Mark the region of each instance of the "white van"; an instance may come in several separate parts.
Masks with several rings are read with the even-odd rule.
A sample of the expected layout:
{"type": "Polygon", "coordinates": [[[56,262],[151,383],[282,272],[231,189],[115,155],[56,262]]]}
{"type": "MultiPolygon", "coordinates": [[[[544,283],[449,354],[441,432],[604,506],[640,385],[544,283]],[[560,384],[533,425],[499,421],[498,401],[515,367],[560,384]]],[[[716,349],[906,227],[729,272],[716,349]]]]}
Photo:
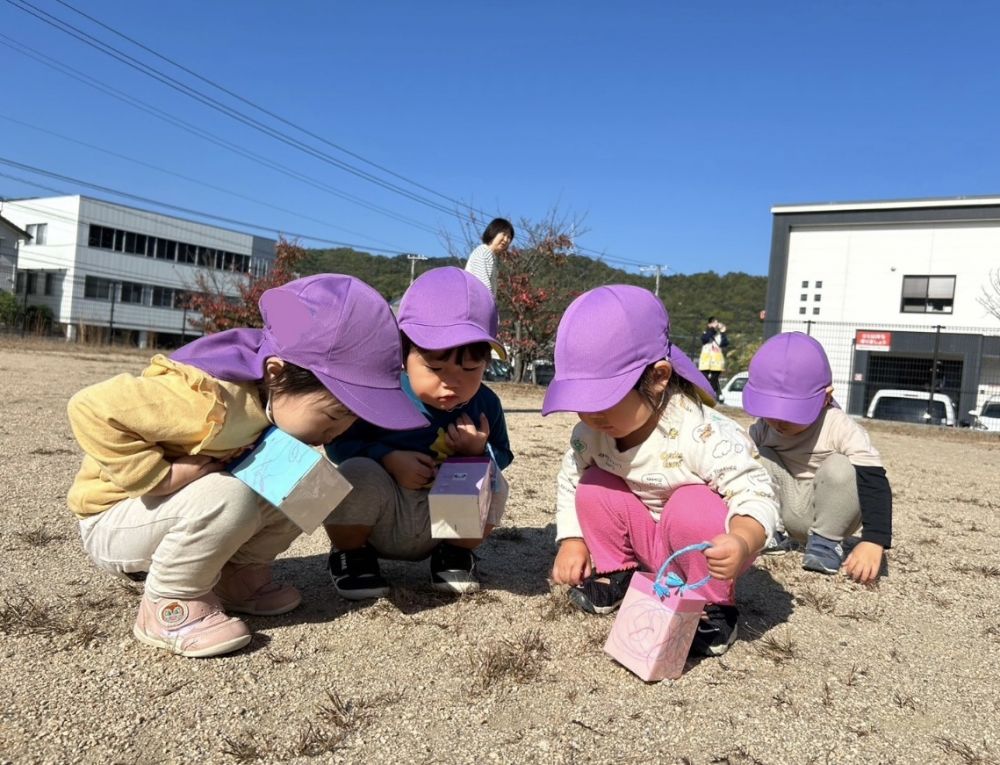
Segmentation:
{"type": "Polygon", "coordinates": [[[726,406],[742,408],[742,392],[748,380],[748,372],[744,371],[736,374],[729,378],[725,384],[721,389],[721,394],[719,398],[719,403],[726,406]]]}
{"type": "Polygon", "coordinates": [[[954,405],[950,397],[941,393],[935,393],[928,407],[930,393],[910,390],[885,389],[877,392],[871,402],[866,416],[872,419],[889,420],[916,423],[955,426],[956,422],[954,405]]]}
{"type": "Polygon", "coordinates": [[[988,401],[983,402],[978,410],[971,410],[970,413],[973,416],[972,427],[978,429],[993,432],[1000,432],[1000,399],[993,399],[988,401]]]}

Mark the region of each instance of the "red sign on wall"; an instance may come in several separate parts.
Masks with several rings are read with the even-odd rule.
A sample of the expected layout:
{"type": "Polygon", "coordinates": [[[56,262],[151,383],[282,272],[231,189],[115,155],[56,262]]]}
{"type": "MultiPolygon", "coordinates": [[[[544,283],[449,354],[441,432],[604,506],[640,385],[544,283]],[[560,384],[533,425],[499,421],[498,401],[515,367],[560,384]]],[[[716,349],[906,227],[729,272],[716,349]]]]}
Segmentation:
{"type": "Polygon", "coordinates": [[[892,332],[887,332],[877,331],[857,330],[855,340],[855,350],[862,351],[887,352],[891,350],[891,346],[892,332]]]}

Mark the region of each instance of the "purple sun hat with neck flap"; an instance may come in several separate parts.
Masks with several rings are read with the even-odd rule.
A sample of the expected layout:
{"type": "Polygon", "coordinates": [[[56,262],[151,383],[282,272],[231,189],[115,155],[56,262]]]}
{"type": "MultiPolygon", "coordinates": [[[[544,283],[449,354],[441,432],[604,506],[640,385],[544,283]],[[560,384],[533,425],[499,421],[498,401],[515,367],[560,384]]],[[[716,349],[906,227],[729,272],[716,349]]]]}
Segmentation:
{"type": "Polygon", "coordinates": [[[543,415],[561,411],[589,413],[603,411],[619,403],[636,384],[648,366],[662,360],[671,362],[673,373],[695,385],[703,401],[714,406],[715,398],[711,384],[690,359],[671,342],[669,315],[660,299],[644,288],[627,285],[608,285],[585,292],[573,301],[562,316],[557,331],[555,349],[555,375],[546,392],[542,408],[543,415]]]}
{"type": "Polygon", "coordinates": [[[442,267],[427,271],[418,277],[405,292],[400,302],[398,315],[399,327],[417,347],[431,351],[438,351],[481,342],[488,343],[501,359],[506,359],[506,351],[498,339],[499,319],[496,303],[490,290],[472,274],[456,267],[442,267]]]}
{"type": "Polygon", "coordinates": [[[317,274],[264,291],[258,303],[264,322],[264,329],[234,329],[205,336],[172,353],[171,359],[194,366],[219,379],[236,382],[262,380],[267,359],[274,356],[310,371],[342,403],[363,420],[388,429],[403,430],[424,427],[427,422],[400,387],[402,360],[398,327],[386,300],[368,284],[354,277],[336,274],[317,274]]]}
{"type": "Polygon", "coordinates": [[[800,425],[809,425],[816,421],[827,402],[828,388],[832,387],[832,371],[825,351],[817,340],[801,332],[791,332],[775,335],[762,344],[749,363],[748,379],[743,391],[742,405],[746,412],[756,417],[779,420],[800,425]]]}

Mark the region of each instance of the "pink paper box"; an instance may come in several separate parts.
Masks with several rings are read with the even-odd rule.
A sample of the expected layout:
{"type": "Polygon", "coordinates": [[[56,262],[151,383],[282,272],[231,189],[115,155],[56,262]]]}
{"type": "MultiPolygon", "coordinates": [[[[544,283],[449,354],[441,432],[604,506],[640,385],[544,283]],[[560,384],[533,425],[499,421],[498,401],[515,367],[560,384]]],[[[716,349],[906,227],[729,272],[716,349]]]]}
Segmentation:
{"type": "Polygon", "coordinates": [[[706,603],[705,599],[692,592],[679,593],[673,589],[668,597],[661,599],[654,590],[655,574],[637,571],[632,576],[628,590],[617,614],[604,650],[617,661],[647,682],[678,678],[682,673],[702,611],[706,603]]]}
{"type": "Polygon", "coordinates": [[[437,476],[429,494],[429,506],[432,538],[479,538],[483,534],[490,506],[492,495],[491,487],[493,463],[490,458],[452,458],[439,465],[437,476]]]}

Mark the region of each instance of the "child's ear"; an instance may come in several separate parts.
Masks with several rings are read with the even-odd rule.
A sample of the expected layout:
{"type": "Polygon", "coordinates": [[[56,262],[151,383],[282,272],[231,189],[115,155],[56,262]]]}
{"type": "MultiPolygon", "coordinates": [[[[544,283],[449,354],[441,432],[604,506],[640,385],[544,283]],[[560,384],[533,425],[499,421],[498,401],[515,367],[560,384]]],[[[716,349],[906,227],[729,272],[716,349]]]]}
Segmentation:
{"type": "Polygon", "coordinates": [[[825,389],[826,395],[826,399],[825,404],[828,405],[833,401],[833,395],[834,387],[831,385],[825,389]]]}
{"type": "Polygon", "coordinates": [[[265,363],[265,380],[269,382],[277,376],[283,368],[285,363],[283,360],[277,357],[269,357],[265,363]]]}
{"type": "Polygon", "coordinates": [[[653,381],[659,393],[666,389],[673,372],[672,365],[667,360],[662,360],[653,365],[653,381]]]}

